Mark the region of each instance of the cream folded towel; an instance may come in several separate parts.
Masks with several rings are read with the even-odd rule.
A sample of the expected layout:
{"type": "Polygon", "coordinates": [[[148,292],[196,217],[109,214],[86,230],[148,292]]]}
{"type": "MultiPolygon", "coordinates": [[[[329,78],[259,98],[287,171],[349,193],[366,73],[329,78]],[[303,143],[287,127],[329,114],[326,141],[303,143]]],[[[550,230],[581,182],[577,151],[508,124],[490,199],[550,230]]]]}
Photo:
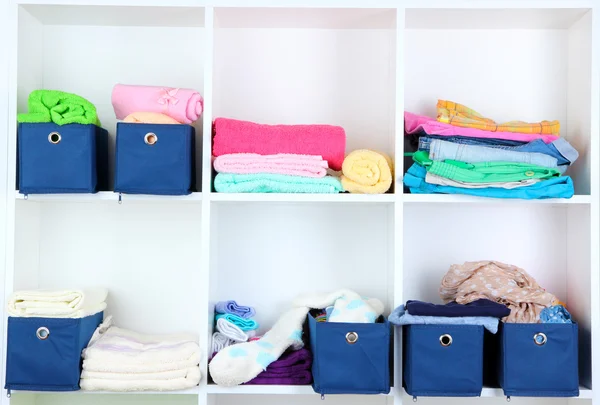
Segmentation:
{"type": "Polygon", "coordinates": [[[383,153],[364,149],[351,152],[345,159],[342,166],[342,173],[341,180],[344,190],[351,193],[370,194],[382,194],[386,192],[390,189],[392,182],[393,163],[390,157],[383,153]]]}
{"type": "Polygon", "coordinates": [[[108,291],[103,288],[94,288],[96,289],[76,290],[26,290],[14,292],[8,300],[7,309],[9,316],[20,317],[74,318],[80,318],[98,313],[106,309],[106,302],[108,291]]]}
{"type": "Polygon", "coordinates": [[[135,112],[126,116],[123,121],[127,123],[138,123],[161,124],[182,124],[170,116],[163,114],[159,113],[147,112],[135,112]]]}
{"type": "Polygon", "coordinates": [[[80,382],[80,386],[82,390],[93,391],[117,391],[121,392],[140,391],[168,391],[188,389],[198,385],[201,378],[201,374],[199,366],[198,366],[165,373],[142,373],[138,374],[108,373],[89,373],[84,370],[80,382]]]}

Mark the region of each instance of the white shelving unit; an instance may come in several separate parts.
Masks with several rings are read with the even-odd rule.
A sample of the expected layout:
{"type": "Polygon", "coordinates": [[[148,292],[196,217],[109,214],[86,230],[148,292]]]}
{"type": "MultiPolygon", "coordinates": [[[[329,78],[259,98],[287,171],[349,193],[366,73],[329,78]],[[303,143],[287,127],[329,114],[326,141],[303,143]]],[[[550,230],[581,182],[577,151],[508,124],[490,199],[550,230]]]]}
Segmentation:
{"type": "MultiPolygon", "coordinates": [[[[214,302],[230,298],[256,307],[261,331],[268,330],[297,293],[346,287],[383,300],[388,311],[408,299],[438,300],[439,282],[451,263],[492,258],[522,267],[566,303],[580,325],[580,397],[575,399],[513,399],[520,404],[600,404],[599,200],[600,40],[600,4],[593,0],[9,0],[0,4],[0,52],[9,57],[0,59],[0,155],[7,157],[0,166],[0,227],[0,255],[5,256],[2,297],[17,289],[104,285],[110,290],[108,311],[119,325],[144,332],[197,332],[205,355],[210,341],[214,302]],[[16,111],[25,111],[28,93],[40,87],[75,92],[96,104],[101,122],[114,140],[116,122],[110,101],[111,87],[117,82],[195,88],[205,96],[204,119],[197,124],[198,192],[184,197],[133,196],[104,192],[92,195],[21,196],[15,189],[16,111]],[[569,200],[509,201],[450,195],[403,195],[403,110],[434,116],[437,98],[459,101],[497,119],[560,119],[562,135],[580,151],[580,158],[567,174],[574,178],[576,196],[569,200]],[[220,116],[270,123],[330,123],[346,128],[349,149],[375,148],[396,156],[395,193],[380,195],[303,195],[219,194],[211,191],[211,121],[220,116]]],[[[309,387],[279,386],[243,386],[229,389],[206,383],[206,355],[201,365],[204,377],[197,389],[168,393],[116,394],[15,392],[10,399],[2,395],[0,405],[176,404],[189,405],[319,404],[321,400],[309,387]]],[[[326,396],[328,404],[405,405],[412,401],[401,388],[401,343],[395,335],[394,387],[388,396],[326,396]]],[[[485,388],[480,399],[418,398],[423,404],[505,403],[501,389],[485,388]]],[[[3,364],[6,341],[5,328],[1,329],[3,364]]]]}

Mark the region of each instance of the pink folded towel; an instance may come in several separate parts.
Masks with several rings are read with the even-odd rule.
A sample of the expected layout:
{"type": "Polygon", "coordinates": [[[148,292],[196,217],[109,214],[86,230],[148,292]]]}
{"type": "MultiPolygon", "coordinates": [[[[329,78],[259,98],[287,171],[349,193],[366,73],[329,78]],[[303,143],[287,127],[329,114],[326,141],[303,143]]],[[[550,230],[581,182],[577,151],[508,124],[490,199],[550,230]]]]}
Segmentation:
{"type": "Polygon", "coordinates": [[[290,154],[262,155],[251,153],[240,153],[238,154],[229,154],[216,157],[214,161],[214,167],[217,172],[241,174],[266,173],[289,175],[312,177],[323,177],[326,175],[328,164],[321,156],[290,154]]]}
{"type": "Polygon", "coordinates": [[[214,136],[213,155],[217,157],[228,154],[245,153],[255,153],[263,155],[290,154],[321,156],[333,170],[340,170],[345,156],[346,137],[344,129],[338,126],[324,125],[269,125],[224,118],[218,118],[214,120],[213,130],[214,136]]]}
{"type": "Polygon", "coordinates": [[[468,128],[460,127],[449,124],[439,122],[435,119],[428,117],[419,115],[405,111],[404,115],[405,125],[405,132],[411,134],[422,130],[429,135],[452,136],[459,136],[483,138],[490,138],[530,142],[537,139],[541,139],[546,143],[550,143],[558,139],[558,136],[550,135],[532,134],[505,132],[494,132],[482,130],[474,128],[468,128]]]}
{"type": "Polygon", "coordinates": [[[189,89],[162,87],[115,84],[112,93],[112,102],[116,118],[122,120],[130,114],[141,111],[159,113],[167,115],[181,123],[190,124],[199,119],[203,110],[203,100],[200,94],[194,90],[189,89]]]}

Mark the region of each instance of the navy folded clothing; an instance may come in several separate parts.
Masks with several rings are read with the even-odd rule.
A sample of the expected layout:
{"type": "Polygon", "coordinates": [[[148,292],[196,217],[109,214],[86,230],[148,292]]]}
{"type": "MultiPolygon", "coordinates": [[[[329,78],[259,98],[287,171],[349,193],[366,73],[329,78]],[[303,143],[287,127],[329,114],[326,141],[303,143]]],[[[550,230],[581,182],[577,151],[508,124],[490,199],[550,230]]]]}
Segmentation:
{"type": "Polygon", "coordinates": [[[407,301],[406,305],[406,309],[411,315],[426,316],[461,317],[473,316],[471,317],[489,317],[502,318],[508,316],[511,311],[507,306],[487,299],[480,299],[467,304],[459,304],[454,301],[444,305],[434,304],[420,301],[412,300],[407,301]]]}

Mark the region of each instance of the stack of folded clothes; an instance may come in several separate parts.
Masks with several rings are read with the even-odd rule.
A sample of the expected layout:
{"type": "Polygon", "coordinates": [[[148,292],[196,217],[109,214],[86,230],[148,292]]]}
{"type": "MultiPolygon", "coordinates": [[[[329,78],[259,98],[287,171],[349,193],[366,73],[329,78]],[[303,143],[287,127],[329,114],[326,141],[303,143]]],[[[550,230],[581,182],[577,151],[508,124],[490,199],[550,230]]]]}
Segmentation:
{"type": "Polygon", "coordinates": [[[269,364],[266,369],[256,377],[244,384],[263,385],[310,385],[312,381],[311,365],[312,367],[312,355],[310,351],[305,348],[296,351],[292,350],[287,351],[276,360],[269,364]]]}
{"type": "Polygon", "coordinates": [[[256,338],[256,331],[260,325],[256,321],[252,319],[256,313],[253,307],[239,305],[233,299],[228,301],[220,301],[215,306],[215,310],[216,332],[213,333],[212,340],[212,357],[224,348],[234,344],[250,341],[256,338]]]}
{"type": "Polygon", "coordinates": [[[396,325],[413,325],[417,324],[444,325],[478,325],[483,326],[494,335],[498,330],[499,319],[503,318],[509,315],[511,311],[507,306],[485,299],[479,299],[466,304],[460,304],[456,302],[450,302],[445,305],[441,305],[411,300],[395,309],[389,317],[389,321],[396,325]]]}
{"type": "Polygon", "coordinates": [[[12,317],[61,318],[82,318],[98,314],[104,311],[107,307],[106,300],[109,292],[103,288],[93,288],[84,290],[25,290],[14,292],[10,297],[8,301],[7,308],[8,315],[12,317]]]}
{"type": "Polygon", "coordinates": [[[563,138],[559,138],[560,126],[559,121],[545,121],[534,123],[515,121],[499,124],[460,104],[439,99],[437,106],[437,120],[405,112],[405,133],[410,136],[412,147],[417,150],[413,157],[414,162],[404,177],[404,183],[412,193],[425,193],[464,194],[487,197],[533,199],[556,198],[571,198],[574,192],[572,179],[562,175],[578,157],[578,152],[563,138]]]}
{"type": "Polygon", "coordinates": [[[214,187],[217,192],[244,193],[337,193],[344,191],[340,181],[337,177],[327,175],[327,169],[340,170],[344,159],[346,136],[343,128],[329,125],[265,125],[225,118],[216,118],[213,124],[214,137],[213,142],[214,168],[218,173],[214,181],[214,187]]]}
{"type": "Polygon", "coordinates": [[[201,377],[199,364],[201,355],[197,337],[190,335],[146,335],[113,326],[111,315],[98,328],[83,353],[83,369],[80,382],[81,389],[93,391],[166,391],[187,389],[198,385],[201,377]]]}
{"type": "Polygon", "coordinates": [[[203,99],[197,91],[189,89],[157,86],[145,86],[116,84],[113,89],[111,98],[116,118],[128,123],[169,124],[192,124],[199,119],[203,111],[203,99]]]}

